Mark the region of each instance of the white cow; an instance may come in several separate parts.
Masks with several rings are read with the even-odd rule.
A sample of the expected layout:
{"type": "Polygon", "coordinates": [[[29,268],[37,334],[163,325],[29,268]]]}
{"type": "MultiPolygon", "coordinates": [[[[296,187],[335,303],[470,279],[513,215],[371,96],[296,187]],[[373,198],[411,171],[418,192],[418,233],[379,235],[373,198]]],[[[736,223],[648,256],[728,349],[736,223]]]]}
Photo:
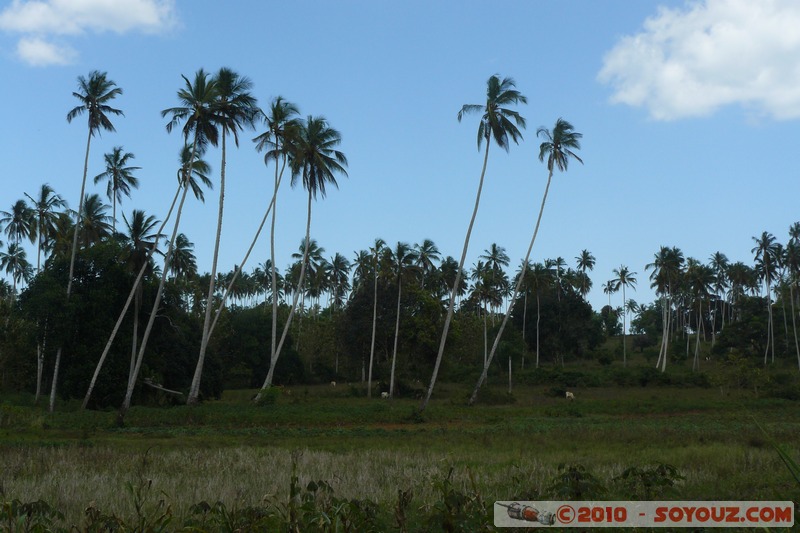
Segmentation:
{"type": "Polygon", "coordinates": [[[564,394],[566,395],[566,399],[571,401],[575,399],[574,394],[571,392],[568,391],[564,394]]]}
{"type": "Polygon", "coordinates": [[[333,387],[336,387],[336,381],[331,381],[330,385],[333,387]]]}
{"type": "Polygon", "coordinates": [[[381,398],[385,399],[389,397],[389,393],[387,392],[382,392],[381,394],[381,398]]]}

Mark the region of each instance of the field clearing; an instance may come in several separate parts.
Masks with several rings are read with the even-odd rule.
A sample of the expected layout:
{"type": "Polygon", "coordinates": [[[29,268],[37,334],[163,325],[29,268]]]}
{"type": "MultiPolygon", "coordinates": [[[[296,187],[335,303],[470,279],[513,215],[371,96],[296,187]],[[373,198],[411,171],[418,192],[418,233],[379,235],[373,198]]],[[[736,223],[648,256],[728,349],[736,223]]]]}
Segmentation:
{"type": "MultiPolygon", "coordinates": [[[[800,490],[771,444],[775,440],[795,458],[800,457],[800,412],[795,401],[755,397],[748,391],[724,396],[716,389],[659,387],[577,389],[574,403],[553,395],[549,387],[517,387],[511,404],[465,406],[466,389],[445,383],[422,417],[415,412],[419,400],[354,397],[350,387],[300,386],[277,397],[272,405],[255,406],[248,401],[253,391],[231,391],[220,400],[193,407],[131,408],[124,428],[115,427],[116,412],[80,412],[71,405],[52,415],[37,407],[0,404],[0,452],[3,458],[0,491],[4,500],[45,501],[65,514],[66,523],[79,524],[88,505],[125,519],[136,517],[136,502],[165,503],[176,517],[186,517],[194,503],[223,501],[228,508],[285,504],[288,500],[294,470],[301,488],[313,480],[327,483],[337,498],[368,499],[391,511],[400,491],[413,491],[413,510],[423,514],[441,499],[442,481],[448,479],[463,493],[478,493],[484,501],[551,498],[559,465],[582,465],[604,487],[604,499],[627,499],[636,497],[614,481],[626,468],[670,464],[685,478],[661,496],[665,499],[738,500],[800,500],[800,490]]],[[[502,387],[490,389],[490,397],[506,397],[502,387]]]]}

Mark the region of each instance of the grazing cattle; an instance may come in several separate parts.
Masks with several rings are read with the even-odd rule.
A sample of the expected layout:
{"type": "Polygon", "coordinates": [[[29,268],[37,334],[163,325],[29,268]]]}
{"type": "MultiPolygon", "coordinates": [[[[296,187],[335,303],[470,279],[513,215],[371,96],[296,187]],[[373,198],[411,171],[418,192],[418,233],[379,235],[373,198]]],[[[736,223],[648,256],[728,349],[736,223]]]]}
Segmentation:
{"type": "Polygon", "coordinates": [[[387,392],[382,392],[380,397],[385,399],[389,397],[389,393],[387,392]]]}
{"type": "Polygon", "coordinates": [[[331,383],[330,383],[332,387],[336,387],[336,381],[331,381],[331,383]]]}
{"type": "Polygon", "coordinates": [[[575,399],[574,394],[571,392],[568,391],[564,394],[566,395],[566,399],[571,401],[575,399]]]}

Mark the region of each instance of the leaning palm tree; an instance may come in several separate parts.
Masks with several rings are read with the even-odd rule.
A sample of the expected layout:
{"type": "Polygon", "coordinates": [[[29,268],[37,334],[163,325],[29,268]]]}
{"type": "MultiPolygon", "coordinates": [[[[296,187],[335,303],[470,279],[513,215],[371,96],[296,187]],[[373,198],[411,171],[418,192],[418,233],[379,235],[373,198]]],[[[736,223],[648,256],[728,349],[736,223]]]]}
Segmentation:
{"type": "Polygon", "coordinates": [[[47,248],[50,237],[55,231],[57,216],[56,208],[66,208],[66,203],[52,188],[49,184],[43,184],[40,189],[38,194],[35,198],[25,193],[25,195],[31,202],[35,217],[35,230],[38,237],[37,248],[37,274],[41,268],[41,254],[42,250],[47,248]]]}
{"type": "Polygon", "coordinates": [[[627,325],[626,318],[627,313],[626,288],[629,286],[635,289],[637,281],[635,277],[636,272],[632,272],[625,266],[621,264],[620,268],[612,270],[615,276],[615,285],[617,290],[621,287],[623,294],[623,366],[627,366],[626,349],[626,329],[627,325]]]}
{"type": "Polygon", "coordinates": [[[553,173],[555,169],[563,172],[567,170],[570,158],[582,163],[582,159],[575,152],[580,146],[581,133],[575,132],[573,126],[564,119],[558,118],[552,132],[541,126],[537,131],[537,135],[546,138],[540,145],[539,160],[543,162],[547,158],[548,177],[532,238],[522,263],[522,271],[517,281],[506,312],[481,375],[473,391],[469,401],[470,405],[475,402],[479,390],[485,380],[513,306],[522,285],[525,275],[531,252],[537,236],[553,173]]]}
{"type": "MultiPolygon", "coordinates": [[[[81,101],[81,105],[74,107],[67,115],[68,122],[85,113],[88,118],[88,134],[83,173],[79,202],[71,252],[69,274],[66,295],[68,301],[71,293],[73,278],[75,257],[77,252],[86,182],[91,141],[92,137],[102,130],[114,132],[115,128],[107,115],[125,115],[122,111],[111,107],[109,103],[123,92],[113,81],[108,79],[106,72],[92,71],[87,79],[82,76],[78,77],[79,91],[72,94],[81,101]]],[[[54,410],[62,348],[59,347],[56,354],[51,390],[49,411],[54,410]]]]}
{"type": "Polygon", "coordinates": [[[214,248],[200,350],[193,378],[187,398],[187,404],[197,403],[199,396],[200,382],[211,329],[211,314],[213,306],[216,275],[223,217],[226,170],[226,140],[229,133],[233,136],[234,142],[238,148],[238,133],[244,127],[252,127],[257,113],[256,100],[251,94],[252,82],[247,78],[241,76],[228,68],[221,68],[214,79],[217,88],[214,101],[211,106],[215,120],[221,128],[221,146],[222,154],[220,172],[219,205],[214,248]]]}
{"type": "Polygon", "coordinates": [[[97,184],[103,180],[107,180],[107,196],[112,203],[112,232],[116,233],[116,214],[117,202],[121,203],[123,196],[131,197],[131,188],[138,188],[139,184],[138,179],[132,173],[142,167],[128,166],[130,160],[135,158],[134,154],[129,152],[124,152],[122,146],[118,146],[113,148],[111,152],[104,155],[106,170],[94,177],[94,183],[97,184]]]}
{"type": "Polygon", "coordinates": [[[383,239],[377,238],[372,248],[370,248],[371,269],[373,274],[374,285],[373,290],[373,310],[372,329],[370,355],[368,369],[367,392],[368,397],[371,398],[372,388],[372,375],[376,335],[377,309],[377,292],[379,272],[379,267],[380,257],[383,252],[386,243],[383,239]]]}
{"type": "Polygon", "coordinates": [[[520,130],[525,128],[525,119],[516,111],[512,110],[505,106],[527,103],[527,98],[515,89],[515,81],[511,78],[501,78],[497,75],[492,75],[487,82],[486,103],[482,105],[472,104],[464,105],[457,115],[459,122],[465,114],[482,113],[477,134],[477,143],[479,151],[482,143],[486,143],[483,165],[479,181],[473,212],[468,227],[455,281],[452,286],[448,308],[436,360],[428,389],[419,410],[426,408],[433,391],[443,355],[449,329],[453,317],[456,295],[462,276],[472,230],[478,210],[488,159],[490,142],[493,138],[498,146],[508,152],[510,139],[518,144],[522,137],[520,130]]]}
{"type": "Polygon", "coordinates": [[[196,74],[193,82],[184,76],[185,87],[178,91],[178,99],[182,105],[161,111],[162,117],[172,116],[165,129],[169,132],[183,123],[182,131],[185,144],[192,135],[192,148],[189,159],[190,166],[186,167],[181,184],[183,190],[177,210],[173,229],[165,258],[160,281],[155,299],[139,350],[133,377],[128,386],[123,404],[119,413],[119,421],[122,422],[130,406],[131,399],[148,341],[161,301],[164,285],[170,269],[171,261],[184,203],[188,190],[192,166],[199,149],[203,149],[209,144],[216,146],[219,138],[218,121],[214,107],[218,91],[216,81],[210,78],[201,68],[196,74]]]}
{"type": "Polygon", "coordinates": [[[262,114],[268,130],[253,139],[258,151],[266,150],[264,161],[266,166],[269,161],[274,161],[275,166],[274,185],[272,201],[272,212],[270,236],[270,273],[272,302],[270,360],[274,359],[277,345],[277,326],[278,300],[275,296],[278,290],[278,274],[276,269],[275,252],[275,233],[277,202],[277,196],[281,180],[297,135],[299,123],[297,119],[300,111],[296,105],[287,101],[283,97],[279,96],[272,100],[268,112],[262,114]]]}
{"type": "MultiPolygon", "coordinates": [[[[211,182],[206,175],[209,170],[209,165],[201,158],[201,150],[192,149],[185,144],[179,155],[178,186],[167,214],[156,233],[160,237],[178,201],[181,191],[185,192],[191,189],[196,198],[201,201],[205,200],[200,183],[210,188],[211,182]]],[[[82,404],[82,409],[86,408],[90,399],[97,379],[125,316],[137,292],[146,272],[149,268],[149,259],[155,253],[158,242],[157,238],[148,251],[148,261],[144,262],[139,270],[128,296],[96,366],[93,376],[82,404]]],[[[182,234],[177,236],[173,250],[173,262],[180,259],[181,248],[183,244],[180,238],[182,234]]],[[[166,270],[172,270],[172,261],[166,270]]],[[[134,373],[138,372],[134,367],[134,373]]]]}
{"type": "MultiPolygon", "coordinates": [[[[306,121],[299,126],[296,142],[291,155],[292,185],[296,184],[299,179],[308,193],[306,230],[304,254],[298,283],[298,287],[302,287],[309,247],[312,201],[319,195],[325,199],[327,185],[338,187],[335,176],[338,173],[346,176],[347,159],[344,153],[335,149],[341,142],[341,134],[330,126],[325,118],[308,116],[306,121]]],[[[300,290],[295,292],[289,314],[274,356],[271,360],[268,373],[261,391],[271,386],[276,364],[297,306],[300,290]]],[[[260,391],[255,400],[260,400],[260,391]]]]}

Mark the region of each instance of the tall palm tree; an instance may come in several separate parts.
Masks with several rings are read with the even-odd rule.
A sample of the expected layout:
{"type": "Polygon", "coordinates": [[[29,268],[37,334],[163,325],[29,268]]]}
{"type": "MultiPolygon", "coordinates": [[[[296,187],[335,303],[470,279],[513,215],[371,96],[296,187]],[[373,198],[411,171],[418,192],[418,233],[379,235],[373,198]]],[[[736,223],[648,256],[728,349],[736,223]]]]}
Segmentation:
{"type": "Polygon", "coordinates": [[[629,286],[635,290],[637,281],[635,277],[636,272],[630,272],[627,266],[621,265],[618,269],[614,269],[613,272],[615,276],[615,284],[617,288],[622,288],[623,296],[623,366],[627,366],[626,347],[627,310],[626,303],[626,288],[629,286]]]}
{"type": "Polygon", "coordinates": [[[135,158],[134,154],[129,152],[124,152],[122,146],[118,146],[113,148],[111,152],[104,155],[106,168],[104,172],[94,177],[94,183],[97,184],[104,179],[107,180],[107,196],[112,203],[112,232],[116,233],[116,213],[117,203],[122,201],[123,196],[131,197],[131,188],[138,188],[139,184],[138,179],[132,173],[142,167],[128,166],[130,160],[135,158]]]}
{"type": "Polygon", "coordinates": [[[676,247],[662,246],[654,256],[654,261],[645,266],[645,270],[653,270],[650,276],[651,288],[656,289],[656,293],[662,295],[662,321],[663,325],[662,338],[658,359],[655,368],[661,367],[662,372],[665,372],[668,353],[669,335],[671,329],[673,313],[671,311],[673,297],[679,285],[683,266],[685,262],[683,252],[676,247]]]}
{"type": "Polygon", "coordinates": [[[216,89],[211,108],[214,122],[221,128],[221,146],[222,154],[220,172],[219,205],[214,248],[200,350],[193,378],[187,398],[187,404],[194,404],[198,401],[200,384],[205,357],[210,335],[212,312],[224,207],[226,168],[226,140],[229,133],[233,136],[235,144],[238,148],[238,133],[244,127],[252,127],[258,112],[255,99],[250,92],[253,83],[247,78],[241,76],[228,68],[221,68],[214,78],[216,89]]]}
{"type": "Polygon", "coordinates": [[[451,290],[447,314],[433,371],[426,395],[420,407],[421,412],[426,408],[433,391],[443,355],[449,329],[454,312],[455,301],[462,275],[472,230],[478,210],[486,170],[491,138],[502,149],[509,151],[509,139],[518,144],[522,137],[520,130],[525,128],[525,119],[517,112],[506,106],[527,103],[527,98],[515,89],[515,82],[510,76],[502,79],[497,75],[492,75],[487,82],[486,101],[483,105],[471,104],[463,105],[457,116],[459,123],[465,114],[482,113],[477,134],[477,144],[480,151],[482,143],[486,143],[483,164],[472,215],[466,233],[465,240],[454,283],[451,290]]]}
{"type": "MultiPolygon", "coordinates": [[[[524,269],[518,279],[511,297],[509,305],[495,339],[488,359],[481,375],[473,390],[469,403],[472,404],[476,400],[478,391],[485,379],[511,312],[512,307],[521,287],[530,256],[539,228],[554,170],[557,169],[563,173],[567,170],[570,159],[574,159],[583,164],[582,160],[575,152],[580,149],[580,141],[582,134],[574,131],[572,124],[559,117],[552,131],[542,127],[538,128],[536,135],[545,139],[540,145],[539,156],[540,163],[547,160],[548,177],[536,223],[531,240],[522,264],[524,269]]],[[[537,347],[537,363],[538,361],[538,345],[537,347]]]]}
{"type": "MultiPolygon", "coordinates": [[[[729,261],[727,257],[724,253],[718,251],[710,256],[710,266],[713,272],[715,280],[714,293],[721,304],[720,315],[721,313],[721,329],[724,329],[725,321],[725,301],[723,297],[727,284],[726,272],[729,265],[729,261]]],[[[717,314],[716,307],[712,315],[712,346],[714,346],[716,339],[716,326],[717,314]]]]}
{"type": "Polygon", "coordinates": [[[697,315],[696,324],[694,327],[696,335],[695,350],[693,362],[693,370],[699,370],[699,350],[701,334],[703,330],[703,301],[708,300],[712,292],[715,281],[715,277],[713,268],[690,258],[687,262],[687,267],[685,275],[685,281],[689,292],[697,307],[697,315]]]}
{"type": "MultiPolygon", "coordinates": [[[[495,292],[500,288],[499,284],[504,275],[503,269],[509,265],[510,259],[505,248],[493,242],[490,246],[479,258],[486,261],[486,266],[489,271],[490,285],[495,292]]],[[[492,308],[493,314],[496,310],[493,304],[492,308]]],[[[494,317],[493,322],[494,325],[494,317]]]]}
{"type": "Polygon", "coordinates": [[[193,139],[189,158],[190,164],[185,169],[184,175],[180,183],[183,189],[166,255],[158,289],[137,357],[133,378],[129,384],[119,415],[119,420],[122,421],[129,408],[133,390],[162,297],[164,285],[169,272],[176,238],[180,223],[185,198],[190,186],[193,164],[198,152],[202,153],[204,148],[209,144],[216,146],[219,138],[218,119],[214,107],[218,90],[216,81],[201,69],[195,73],[194,82],[183,76],[185,87],[179,90],[177,96],[182,105],[161,111],[162,117],[171,116],[166,128],[169,133],[183,122],[182,131],[185,145],[191,135],[193,139]]]}
{"type": "Polygon", "coordinates": [[[376,335],[377,309],[377,290],[378,284],[380,256],[383,254],[386,243],[383,239],[376,238],[373,247],[369,249],[371,264],[371,269],[373,276],[374,283],[373,292],[373,312],[371,342],[370,355],[368,368],[367,393],[369,398],[371,398],[372,388],[372,372],[373,366],[376,335]]]}
{"type": "MultiPolygon", "coordinates": [[[[74,270],[74,265],[80,231],[86,180],[88,172],[88,165],[91,141],[93,136],[103,130],[114,132],[115,128],[108,115],[125,115],[121,110],[112,107],[108,104],[123,92],[112,80],[108,79],[106,72],[92,71],[86,79],[82,76],[78,77],[79,92],[73,92],[73,96],[80,100],[81,104],[69,111],[66,118],[68,122],[86,113],[88,120],[88,134],[81,188],[71,251],[69,274],[66,294],[68,301],[71,294],[74,270]]],[[[51,389],[49,411],[54,411],[62,347],[59,347],[56,354],[51,389]]]]}
{"type": "Polygon", "coordinates": [[[331,260],[329,274],[331,281],[332,297],[331,301],[332,305],[332,310],[336,311],[337,307],[343,307],[345,300],[345,296],[350,289],[349,276],[351,265],[345,256],[337,252],[331,260]]]}
{"type": "Polygon", "coordinates": [[[774,334],[772,312],[771,289],[771,283],[775,281],[777,272],[776,265],[778,258],[778,245],[774,236],[771,233],[764,231],[761,236],[752,238],[756,245],[750,252],[755,253],[756,269],[766,288],[766,296],[768,315],[767,348],[765,352],[764,361],[765,366],[767,362],[767,356],[771,347],[772,361],[774,364],[774,334]]]}
{"type": "Polygon", "coordinates": [[[43,184],[40,188],[38,195],[35,198],[25,193],[25,196],[31,201],[33,210],[35,215],[35,232],[38,237],[37,248],[37,274],[41,269],[41,253],[43,249],[47,249],[49,240],[55,231],[57,216],[57,208],[66,208],[66,203],[52,188],[49,184],[43,184]]]}
{"type": "Polygon", "coordinates": [[[792,320],[792,324],[796,351],[798,362],[800,368],[800,343],[797,332],[795,304],[795,289],[800,278],[800,234],[797,238],[793,235],[785,248],[783,262],[787,270],[792,320]]]}
{"type": "MultiPolygon", "coordinates": [[[[303,259],[298,287],[302,286],[309,247],[312,201],[319,195],[324,199],[326,195],[326,186],[331,185],[338,187],[335,175],[340,174],[346,176],[347,159],[344,153],[335,148],[341,144],[341,134],[331,127],[323,117],[313,117],[309,115],[306,121],[299,126],[296,144],[291,154],[292,185],[300,181],[308,193],[305,247],[306,257],[303,259]]],[[[271,386],[276,364],[297,306],[299,291],[294,296],[289,315],[276,350],[275,357],[271,359],[268,373],[261,391],[271,386]]],[[[256,399],[260,399],[260,392],[256,399]]]]}
{"type": "Polygon", "coordinates": [[[277,196],[281,180],[299,129],[299,110],[296,105],[279,96],[272,100],[267,113],[261,112],[268,130],[253,139],[258,151],[266,150],[264,161],[266,166],[270,160],[275,164],[274,186],[272,201],[272,214],[270,236],[270,270],[272,301],[270,361],[275,357],[277,342],[277,328],[278,300],[275,296],[278,290],[278,275],[276,267],[275,250],[275,233],[277,202],[277,196]]]}
{"type": "Polygon", "coordinates": [[[401,304],[403,278],[412,272],[416,271],[415,263],[418,259],[417,253],[406,243],[402,242],[398,242],[393,250],[389,251],[394,275],[398,287],[396,313],[395,335],[394,339],[391,370],[390,375],[390,383],[389,398],[393,397],[395,378],[395,373],[400,324],[401,304]]]}

